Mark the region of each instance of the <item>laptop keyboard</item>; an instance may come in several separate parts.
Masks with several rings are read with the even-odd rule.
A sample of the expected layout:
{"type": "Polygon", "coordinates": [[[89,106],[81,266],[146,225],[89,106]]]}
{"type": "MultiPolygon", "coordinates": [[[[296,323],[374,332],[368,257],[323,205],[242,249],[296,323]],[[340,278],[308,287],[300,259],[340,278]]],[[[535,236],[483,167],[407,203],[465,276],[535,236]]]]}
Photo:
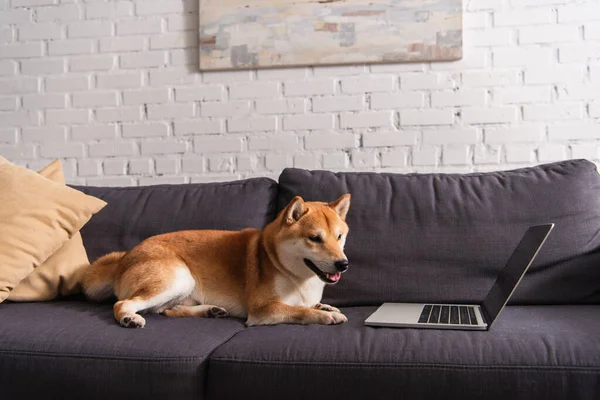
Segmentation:
{"type": "Polygon", "coordinates": [[[471,306],[436,305],[428,305],[430,304],[424,306],[418,321],[418,323],[452,324],[459,325],[477,325],[477,322],[475,312],[475,307],[471,306]]]}

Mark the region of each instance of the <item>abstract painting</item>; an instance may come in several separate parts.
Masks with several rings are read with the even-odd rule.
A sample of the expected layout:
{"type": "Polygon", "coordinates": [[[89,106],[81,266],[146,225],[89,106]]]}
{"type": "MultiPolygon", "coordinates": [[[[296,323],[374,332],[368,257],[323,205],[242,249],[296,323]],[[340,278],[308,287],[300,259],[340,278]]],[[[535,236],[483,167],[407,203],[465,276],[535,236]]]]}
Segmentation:
{"type": "Polygon", "coordinates": [[[454,60],[462,58],[462,0],[200,0],[199,49],[201,70],[241,69],[291,66],[306,66],[454,60]]]}

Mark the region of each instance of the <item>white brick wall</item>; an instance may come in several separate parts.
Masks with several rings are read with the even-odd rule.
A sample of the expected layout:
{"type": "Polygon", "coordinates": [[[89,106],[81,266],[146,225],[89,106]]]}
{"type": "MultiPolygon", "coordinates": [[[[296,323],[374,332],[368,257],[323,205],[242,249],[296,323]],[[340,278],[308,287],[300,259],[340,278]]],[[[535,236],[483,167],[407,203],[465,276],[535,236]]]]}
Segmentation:
{"type": "Polygon", "coordinates": [[[69,181],[92,185],[137,185],[163,183],[223,181],[253,176],[277,176],[284,167],[363,171],[426,172],[461,172],[506,169],[569,158],[587,158],[600,162],[600,0],[479,0],[465,2],[464,27],[464,59],[457,62],[335,66],[199,73],[197,69],[198,0],[1,0],[0,9],[0,155],[36,170],[56,157],[64,158],[69,181]]]}

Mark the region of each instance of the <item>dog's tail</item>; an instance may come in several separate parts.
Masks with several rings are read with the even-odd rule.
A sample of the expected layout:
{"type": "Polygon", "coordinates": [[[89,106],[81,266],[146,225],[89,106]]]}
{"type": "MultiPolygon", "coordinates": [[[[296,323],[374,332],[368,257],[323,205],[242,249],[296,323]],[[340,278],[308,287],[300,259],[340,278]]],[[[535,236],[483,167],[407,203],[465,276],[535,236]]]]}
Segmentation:
{"type": "Polygon", "coordinates": [[[121,259],[127,252],[113,252],[99,258],[84,271],[81,278],[82,288],[84,293],[89,299],[98,301],[106,299],[110,297],[114,294],[114,286],[115,276],[121,259]]]}

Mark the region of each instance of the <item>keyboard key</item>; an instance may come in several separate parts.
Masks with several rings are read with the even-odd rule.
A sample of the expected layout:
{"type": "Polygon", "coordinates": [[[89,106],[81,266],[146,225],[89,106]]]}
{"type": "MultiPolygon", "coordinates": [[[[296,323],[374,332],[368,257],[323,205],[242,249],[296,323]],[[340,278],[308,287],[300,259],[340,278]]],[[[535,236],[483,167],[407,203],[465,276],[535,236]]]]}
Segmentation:
{"type": "Polygon", "coordinates": [[[432,305],[425,305],[423,308],[422,312],[418,321],[418,323],[427,323],[432,309],[432,305]]]}
{"type": "Polygon", "coordinates": [[[449,322],[449,317],[450,307],[448,306],[442,306],[439,323],[444,324],[448,324],[449,322]]]}
{"type": "Polygon", "coordinates": [[[458,307],[456,306],[451,306],[450,315],[450,324],[459,324],[459,320],[458,307]]]}
{"type": "Polygon", "coordinates": [[[460,324],[470,325],[470,321],[468,309],[466,306],[460,306],[459,308],[460,324]]]}
{"type": "Polygon", "coordinates": [[[478,325],[474,309],[474,307],[468,307],[470,319],[471,319],[471,325],[478,325]]]}
{"type": "Polygon", "coordinates": [[[437,305],[434,305],[432,309],[432,311],[429,318],[428,323],[438,323],[441,309],[441,306],[437,305]]]}

